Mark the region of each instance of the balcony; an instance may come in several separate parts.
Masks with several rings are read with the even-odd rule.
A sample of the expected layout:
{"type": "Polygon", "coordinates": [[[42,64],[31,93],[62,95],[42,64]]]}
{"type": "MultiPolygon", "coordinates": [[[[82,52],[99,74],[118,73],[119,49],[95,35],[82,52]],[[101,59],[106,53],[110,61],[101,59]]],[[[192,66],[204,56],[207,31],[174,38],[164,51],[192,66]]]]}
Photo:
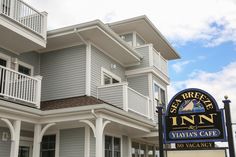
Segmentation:
{"type": "Polygon", "coordinates": [[[12,101],[14,102],[32,106],[39,108],[40,108],[41,84],[41,76],[37,76],[33,77],[26,75],[20,73],[11,69],[1,66],[0,67],[0,98],[5,100],[12,101]]]}
{"type": "Polygon", "coordinates": [[[153,63],[154,67],[161,71],[164,75],[168,76],[168,63],[166,59],[158,52],[153,48],[152,51],[153,49],[153,63]]]}
{"type": "Polygon", "coordinates": [[[5,48],[14,52],[20,53],[43,48],[46,46],[46,41],[47,21],[47,13],[44,12],[42,13],[38,11],[26,3],[20,0],[0,0],[0,40],[1,46],[5,48]]]}
{"type": "Polygon", "coordinates": [[[135,113],[150,119],[154,118],[153,117],[153,106],[151,100],[149,99],[150,98],[139,93],[133,89],[129,87],[128,88],[128,83],[118,83],[116,84],[107,85],[99,86],[97,89],[97,98],[101,99],[102,100],[126,111],[135,113]]]}

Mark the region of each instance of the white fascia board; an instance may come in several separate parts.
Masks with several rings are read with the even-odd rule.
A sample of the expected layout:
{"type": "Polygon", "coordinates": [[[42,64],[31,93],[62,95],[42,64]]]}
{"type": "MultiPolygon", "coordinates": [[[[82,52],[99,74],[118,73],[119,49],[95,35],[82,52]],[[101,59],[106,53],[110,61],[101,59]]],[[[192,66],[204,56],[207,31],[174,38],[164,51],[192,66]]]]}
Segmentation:
{"type": "Polygon", "coordinates": [[[148,67],[144,68],[140,68],[138,69],[125,71],[125,75],[128,77],[129,77],[133,75],[137,75],[147,73],[152,73],[156,76],[162,80],[163,80],[168,86],[170,82],[168,81],[170,80],[167,80],[159,75],[154,69],[153,67],[148,67]]]}
{"type": "Polygon", "coordinates": [[[77,25],[67,27],[54,30],[48,32],[48,39],[61,36],[70,34],[75,33],[75,29],[78,32],[80,32],[91,29],[97,28],[101,31],[117,44],[127,51],[128,53],[134,57],[139,61],[143,57],[141,56],[119,37],[114,31],[99,20],[94,20],[96,21],[93,21],[77,25]]]}

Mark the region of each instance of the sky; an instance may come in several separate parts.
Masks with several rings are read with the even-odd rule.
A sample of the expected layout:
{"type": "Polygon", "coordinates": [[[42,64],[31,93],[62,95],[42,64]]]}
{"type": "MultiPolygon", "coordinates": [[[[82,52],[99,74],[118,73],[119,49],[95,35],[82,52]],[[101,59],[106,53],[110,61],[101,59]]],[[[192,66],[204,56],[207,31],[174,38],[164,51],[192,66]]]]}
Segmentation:
{"type": "Polygon", "coordinates": [[[187,88],[200,88],[210,93],[217,101],[220,107],[223,107],[222,100],[226,94],[232,102],[231,104],[232,120],[236,124],[236,0],[148,0],[144,1],[130,0],[121,0],[117,1],[107,0],[87,0],[83,1],[73,0],[62,1],[54,0],[24,0],[39,10],[48,12],[48,30],[98,19],[105,23],[112,22],[142,15],[146,15],[177,50],[181,57],[181,59],[169,62],[169,72],[171,83],[168,89],[169,94],[169,98],[181,90],[187,88]]]}

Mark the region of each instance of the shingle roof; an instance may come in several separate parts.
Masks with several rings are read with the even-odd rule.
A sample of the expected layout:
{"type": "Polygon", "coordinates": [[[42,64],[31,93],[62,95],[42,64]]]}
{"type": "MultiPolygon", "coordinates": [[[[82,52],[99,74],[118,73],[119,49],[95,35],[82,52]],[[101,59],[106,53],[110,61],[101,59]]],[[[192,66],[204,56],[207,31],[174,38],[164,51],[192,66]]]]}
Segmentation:
{"type": "Polygon", "coordinates": [[[41,110],[49,110],[65,108],[80,106],[93,105],[97,104],[101,104],[105,103],[105,102],[101,100],[91,96],[80,96],[78,97],[74,97],[62,99],[53,100],[45,101],[41,102],[41,110]]]}

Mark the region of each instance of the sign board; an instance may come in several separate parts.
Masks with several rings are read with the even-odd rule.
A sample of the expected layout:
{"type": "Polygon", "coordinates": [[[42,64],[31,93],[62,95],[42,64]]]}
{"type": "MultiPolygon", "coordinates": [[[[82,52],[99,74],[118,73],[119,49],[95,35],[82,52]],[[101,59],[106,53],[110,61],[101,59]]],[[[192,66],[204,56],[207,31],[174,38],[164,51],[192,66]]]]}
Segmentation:
{"type": "Polygon", "coordinates": [[[167,111],[166,111],[164,127],[165,131],[165,143],[177,143],[200,142],[206,142],[225,141],[224,118],[223,110],[219,110],[218,106],[215,100],[211,95],[204,91],[199,89],[191,88],[193,89],[187,89],[182,91],[178,93],[173,97],[168,105],[167,111]]]}
{"type": "Polygon", "coordinates": [[[226,151],[222,149],[218,150],[190,150],[192,151],[188,150],[186,151],[182,150],[180,151],[176,151],[170,150],[172,151],[167,151],[167,157],[226,157],[226,151]]]}
{"type": "Polygon", "coordinates": [[[198,149],[196,150],[206,149],[210,149],[215,147],[215,146],[214,142],[196,142],[192,143],[177,143],[175,144],[176,148],[176,149],[181,150],[179,149],[184,150],[193,150],[198,149]]]}

